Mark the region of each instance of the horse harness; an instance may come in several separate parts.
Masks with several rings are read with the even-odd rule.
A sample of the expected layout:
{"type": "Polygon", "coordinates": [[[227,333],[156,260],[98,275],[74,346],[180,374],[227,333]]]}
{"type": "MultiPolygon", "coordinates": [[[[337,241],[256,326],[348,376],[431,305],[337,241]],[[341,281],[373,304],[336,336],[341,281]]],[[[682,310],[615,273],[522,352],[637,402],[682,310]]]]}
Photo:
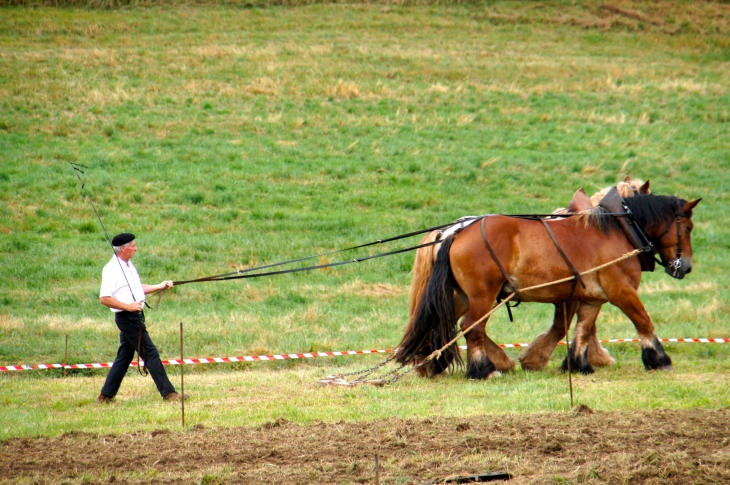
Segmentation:
{"type": "MultiPolygon", "coordinates": [[[[675,214],[677,234],[677,247],[675,259],[666,262],[664,256],[660,253],[661,260],[654,255],[658,252],[655,246],[637,222],[632,212],[614,186],[598,205],[606,209],[611,213],[624,213],[627,217],[614,216],[627,237],[635,249],[641,249],[639,256],[642,271],[654,272],[656,263],[672,271],[671,276],[676,277],[679,270],[682,266],[682,234],[681,217],[686,215],[681,212],[679,200],[675,214]]],[[[546,219],[538,216],[562,258],[574,276],[571,291],[566,301],[571,301],[578,283],[585,289],[586,285],[582,279],[580,273],[570,261],[557,240],[546,219]]],[[[497,257],[488,240],[485,229],[484,222],[487,216],[481,217],[480,226],[481,235],[485,246],[504,277],[517,295],[515,307],[522,301],[519,297],[519,289],[517,283],[510,275],[497,257]]],[[[670,223],[665,230],[656,238],[657,241],[662,239],[672,227],[670,223]]],[[[511,322],[513,320],[509,302],[507,308],[511,322]]],[[[497,303],[502,300],[498,296],[497,303]]],[[[462,228],[457,229],[458,233],[462,228]]]]}
{"type": "MultiPolygon", "coordinates": [[[[681,218],[688,215],[681,212],[681,202],[677,201],[675,216],[677,235],[677,247],[675,259],[665,262],[665,257],[659,253],[661,259],[656,258],[657,249],[652,241],[638,224],[632,211],[614,187],[609,192],[598,204],[610,212],[619,212],[626,213],[626,217],[615,217],[618,223],[634,248],[642,250],[639,256],[642,271],[654,272],[656,263],[672,271],[671,276],[676,277],[682,265],[681,259],[683,242],[681,218]]],[[[666,228],[655,240],[659,241],[668,233],[672,226],[671,222],[666,228]]]]}
{"type": "MultiPolygon", "coordinates": [[[[539,217],[538,219],[542,222],[548,234],[562,258],[574,276],[571,291],[566,301],[571,301],[578,282],[585,290],[586,286],[579,272],[571,262],[563,250],[545,218],[539,217]]],[[[515,280],[509,275],[504,267],[497,257],[490,244],[487,238],[484,224],[485,218],[484,216],[480,222],[480,229],[483,241],[492,258],[507,281],[517,295],[517,303],[513,307],[518,305],[522,301],[519,297],[519,289],[515,280]]],[[[510,317],[510,321],[512,321],[512,316],[509,304],[507,306],[510,317]]]]}

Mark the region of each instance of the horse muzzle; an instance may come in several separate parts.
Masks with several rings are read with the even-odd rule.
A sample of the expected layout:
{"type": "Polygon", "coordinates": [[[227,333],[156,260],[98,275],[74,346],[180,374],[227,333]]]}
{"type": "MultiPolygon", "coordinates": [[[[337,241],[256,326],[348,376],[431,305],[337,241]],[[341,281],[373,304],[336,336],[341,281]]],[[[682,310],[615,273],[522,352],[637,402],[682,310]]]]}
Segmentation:
{"type": "Polygon", "coordinates": [[[668,262],[665,266],[665,272],[674,278],[679,279],[684,279],[684,277],[692,271],[692,264],[685,262],[682,259],[678,258],[668,262]]]}

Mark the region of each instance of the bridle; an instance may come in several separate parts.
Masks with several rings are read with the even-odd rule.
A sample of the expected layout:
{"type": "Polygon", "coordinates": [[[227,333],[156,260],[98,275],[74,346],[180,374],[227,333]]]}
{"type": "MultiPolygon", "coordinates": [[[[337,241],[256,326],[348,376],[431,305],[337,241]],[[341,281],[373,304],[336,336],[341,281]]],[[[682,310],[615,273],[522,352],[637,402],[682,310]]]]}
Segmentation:
{"type": "MultiPolygon", "coordinates": [[[[680,212],[680,202],[678,201],[677,209],[675,213],[675,217],[677,232],[677,247],[675,259],[666,262],[664,257],[660,252],[661,261],[657,260],[658,264],[672,271],[672,276],[676,278],[679,271],[682,266],[682,262],[681,260],[683,243],[681,217],[685,216],[687,215],[680,212]]],[[[661,240],[669,231],[672,228],[670,223],[665,230],[656,238],[657,241],[661,240]]]]}
{"type": "MultiPolygon", "coordinates": [[[[667,261],[663,254],[658,251],[654,243],[659,241],[668,233],[672,226],[670,222],[664,231],[657,237],[650,239],[639,226],[638,224],[633,224],[634,229],[636,229],[640,238],[644,241],[645,245],[641,249],[646,252],[659,253],[661,259],[654,258],[657,264],[671,271],[671,276],[676,278],[682,266],[681,260],[683,243],[681,218],[689,215],[681,212],[681,203],[678,199],[675,214],[675,219],[677,231],[677,246],[675,258],[671,260],[667,261]]],[[[631,219],[634,219],[633,213],[623,200],[622,206],[631,219]]]]}

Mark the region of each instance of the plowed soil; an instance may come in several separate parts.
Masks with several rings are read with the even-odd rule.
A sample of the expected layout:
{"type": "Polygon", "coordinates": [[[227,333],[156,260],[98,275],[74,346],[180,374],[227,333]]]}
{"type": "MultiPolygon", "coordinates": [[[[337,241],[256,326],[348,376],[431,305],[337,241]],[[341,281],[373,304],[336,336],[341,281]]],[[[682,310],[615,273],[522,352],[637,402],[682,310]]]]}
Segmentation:
{"type": "Polygon", "coordinates": [[[304,425],[298,425],[281,420],[256,428],[206,428],[199,425],[183,431],[164,430],[105,436],[73,433],[54,438],[19,438],[0,443],[0,483],[204,483],[275,483],[298,484],[325,483],[375,483],[374,455],[379,455],[380,483],[416,483],[456,476],[507,470],[513,477],[508,483],[647,483],[666,484],[730,483],[730,409],[696,410],[609,413],[584,411],[559,414],[482,416],[470,419],[446,418],[304,425]]]}

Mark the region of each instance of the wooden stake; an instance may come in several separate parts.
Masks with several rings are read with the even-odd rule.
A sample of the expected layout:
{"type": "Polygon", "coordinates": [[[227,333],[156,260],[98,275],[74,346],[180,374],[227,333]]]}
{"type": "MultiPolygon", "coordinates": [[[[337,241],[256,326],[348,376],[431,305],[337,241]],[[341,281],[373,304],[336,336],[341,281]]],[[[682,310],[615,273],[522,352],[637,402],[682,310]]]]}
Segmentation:
{"type": "Polygon", "coordinates": [[[63,377],[66,378],[67,371],[66,367],[68,359],[68,334],[65,334],[65,351],[63,365],[63,377]]]}
{"type": "Polygon", "coordinates": [[[180,325],[180,341],[181,379],[181,406],[182,426],[184,429],[185,425],[185,408],[184,404],[185,400],[184,387],[184,366],[185,364],[184,359],[184,355],[183,348],[184,350],[183,329],[183,324],[181,320],[180,325]]]}
{"type": "Polygon", "coordinates": [[[569,328],[567,320],[567,313],[566,302],[562,303],[563,312],[564,326],[566,334],[567,358],[567,362],[569,378],[570,397],[571,405],[571,410],[574,405],[573,390],[572,380],[571,351],[569,337],[569,328]]]}
{"type": "Polygon", "coordinates": [[[380,485],[379,466],[378,454],[375,454],[375,461],[376,481],[376,485],[380,485]]]}

